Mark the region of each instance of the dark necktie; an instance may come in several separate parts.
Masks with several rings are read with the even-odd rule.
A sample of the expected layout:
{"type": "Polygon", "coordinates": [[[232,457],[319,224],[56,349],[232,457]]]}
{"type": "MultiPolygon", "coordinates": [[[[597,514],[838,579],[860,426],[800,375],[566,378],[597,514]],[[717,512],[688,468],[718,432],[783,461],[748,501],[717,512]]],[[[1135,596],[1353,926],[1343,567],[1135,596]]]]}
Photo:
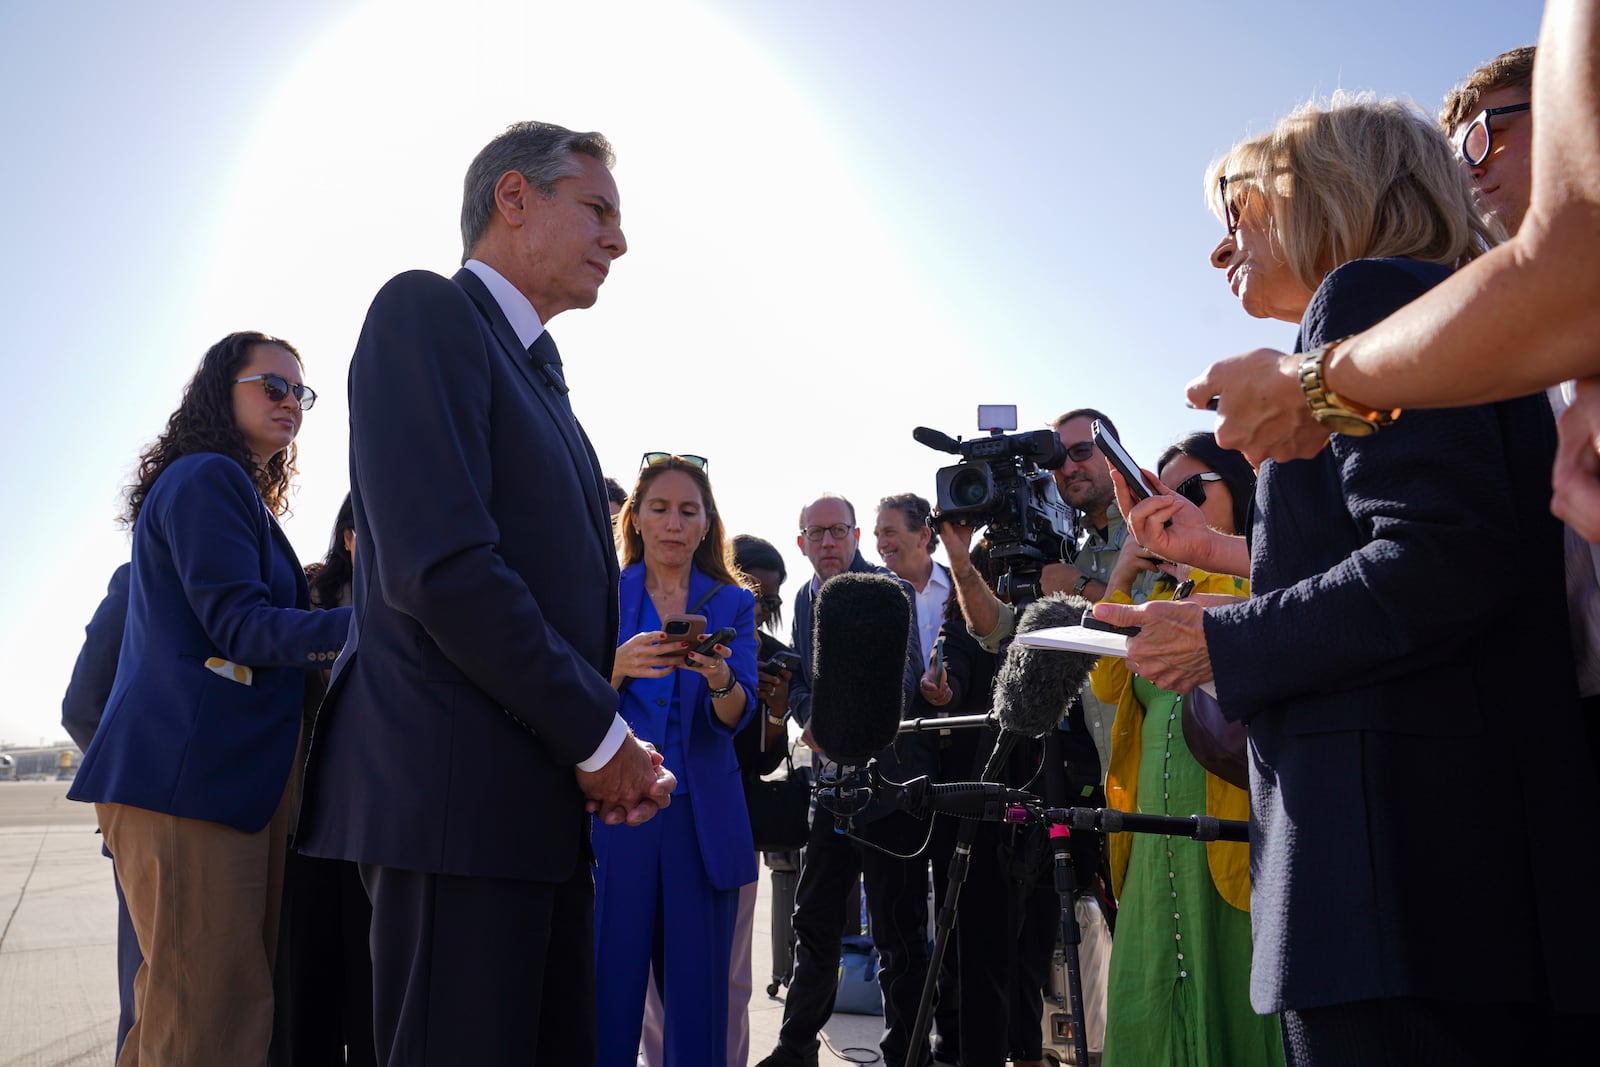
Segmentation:
{"type": "Polygon", "coordinates": [[[543,330],[527,350],[535,367],[551,388],[564,398],[569,390],[562,373],[562,361],[556,345],[548,330],[543,330]]]}

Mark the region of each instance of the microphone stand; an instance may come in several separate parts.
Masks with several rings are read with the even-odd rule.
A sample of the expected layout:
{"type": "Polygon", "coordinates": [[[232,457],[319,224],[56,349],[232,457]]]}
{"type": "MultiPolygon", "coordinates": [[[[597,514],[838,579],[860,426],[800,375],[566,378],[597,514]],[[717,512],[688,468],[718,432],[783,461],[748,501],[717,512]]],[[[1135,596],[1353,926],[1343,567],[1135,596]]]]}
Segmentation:
{"type": "MultiPolygon", "coordinates": [[[[971,855],[980,819],[964,818],[960,823],[947,875],[947,889],[944,903],[937,914],[934,946],[929,958],[916,1017],[910,1034],[908,1050],[904,1062],[909,1065],[921,1065],[923,1045],[927,1038],[934,996],[939,972],[955,922],[957,906],[970,866],[971,855]]],[[[997,736],[988,762],[980,778],[980,783],[998,782],[1000,771],[1018,740],[1019,734],[1002,730],[997,736]]],[[[931,728],[950,728],[956,718],[980,720],[960,725],[993,725],[996,721],[990,714],[927,720],[942,725],[931,728]]],[[[901,730],[921,729],[922,718],[901,723],[901,730]]]]}

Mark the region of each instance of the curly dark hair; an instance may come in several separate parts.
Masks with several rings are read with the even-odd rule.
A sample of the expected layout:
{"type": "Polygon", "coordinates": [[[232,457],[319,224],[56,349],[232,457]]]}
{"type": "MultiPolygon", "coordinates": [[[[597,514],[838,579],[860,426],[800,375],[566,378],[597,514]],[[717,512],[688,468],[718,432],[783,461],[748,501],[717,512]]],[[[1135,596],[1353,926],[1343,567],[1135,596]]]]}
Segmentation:
{"type": "Polygon", "coordinates": [[[343,590],[353,579],[353,555],[345,546],[344,539],[346,531],[355,531],[352,497],[348,492],[336,517],[327,554],[320,563],[307,568],[310,597],[313,607],[328,608],[341,606],[343,590]]]}
{"type": "Polygon", "coordinates": [[[178,409],[173,412],[162,435],[142,453],[136,482],[127,487],[127,507],[121,521],[130,528],[136,524],[140,510],[158,476],[177,459],[193,453],[214,452],[234,459],[250,476],[270,510],[279,517],[289,512],[287,492],[295,472],[296,447],[293,443],[269,459],[264,468],[258,468],[235,420],[232,396],[234,380],[249,361],[251,350],[262,343],[281,347],[301,361],[298,351],[284,340],[258,332],[246,331],[228,335],[209,349],[186,387],[178,409]]]}

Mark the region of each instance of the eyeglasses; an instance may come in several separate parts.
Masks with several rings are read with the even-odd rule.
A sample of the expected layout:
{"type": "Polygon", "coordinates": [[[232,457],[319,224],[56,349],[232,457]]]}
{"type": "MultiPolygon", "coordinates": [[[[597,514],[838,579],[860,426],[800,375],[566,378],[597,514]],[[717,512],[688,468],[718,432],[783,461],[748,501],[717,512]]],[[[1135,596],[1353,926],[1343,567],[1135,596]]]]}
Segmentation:
{"type": "Polygon", "coordinates": [[[1066,447],[1066,455],[1072,462],[1083,463],[1090,459],[1096,452],[1096,447],[1091,440],[1075,443],[1066,447]]]}
{"type": "Polygon", "coordinates": [[[1214,472],[1204,472],[1192,475],[1181,482],[1175,487],[1175,492],[1198,507],[1204,505],[1206,498],[1206,491],[1204,483],[1209,482],[1221,481],[1223,476],[1214,472]]]}
{"type": "Polygon", "coordinates": [[[820,542],[825,534],[830,535],[837,542],[842,542],[851,534],[853,526],[841,523],[828,526],[813,525],[803,528],[802,533],[809,542],[820,542]]]}
{"type": "Polygon", "coordinates": [[[275,404],[282,401],[286,395],[293,393],[301,410],[311,410],[318,395],[308,386],[289,382],[281,376],[274,374],[257,374],[236,379],[233,384],[242,384],[260,380],[269,401],[275,404]]]}
{"type": "Polygon", "coordinates": [[[689,454],[676,454],[668,452],[645,452],[642,458],[640,468],[642,470],[675,459],[694,467],[702,471],[707,471],[709,461],[705,457],[689,454]]]}
{"type": "MultiPolygon", "coordinates": [[[[1229,177],[1225,174],[1221,174],[1218,180],[1219,196],[1229,237],[1236,236],[1242,213],[1239,207],[1229,199],[1228,191],[1229,177]]],[[[1233,180],[1238,186],[1238,177],[1233,180]]]]}
{"type": "Polygon", "coordinates": [[[1497,116],[1528,111],[1531,106],[1530,102],[1521,104],[1485,109],[1473,119],[1464,132],[1457,147],[1461,159],[1470,166],[1478,166],[1486,159],[1492,148],[1493,119],[1497,116]]]}

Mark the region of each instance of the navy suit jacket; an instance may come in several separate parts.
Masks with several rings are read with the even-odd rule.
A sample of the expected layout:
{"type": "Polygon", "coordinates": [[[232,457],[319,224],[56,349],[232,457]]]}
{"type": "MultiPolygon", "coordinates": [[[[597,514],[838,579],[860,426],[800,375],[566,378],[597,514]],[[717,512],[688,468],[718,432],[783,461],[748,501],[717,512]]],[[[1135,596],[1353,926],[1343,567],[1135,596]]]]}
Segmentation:
{"type": "MultiPolygon", "coordinates": [[[[705,678],[690,670],[675,671],[684,739],[684,767],[668,766],[694,799],[692,808],[699,847],[711,883],[718,889],[735,889],[756,879],[757,870],[741,775],[733,745],[733,734],[748,724],[756,709],[756,640],[754,624],[754,598],[747,588],[723,585],[698,611],[706,617],[706,634],[731,624],[738,634],[730,643],[730,666],[748,699],[737,727],[727,727],[714,714],[705,678]]],[[[636,564],[622,571],[619,595],[621,615],[620,634],[638,634],[645,595],[645,565],[636,564]]],[[[714,581],[695,567],[691,572],[687,603],[698,603],[714,581]]],[[[644,737],[663,748],[665,738],[644,737]]]]}
{"type": "Polygon", "coordinates": [[[105,595],[86,628],[85,641],[75,664],[62,705],[62,725],[81,750],[87,751],[103,713],[115,679],[118,656],[126,623],[132,562],[123,564],[114,571],[105,595]]]}
{"type": "MultiPolygon", "coordinates": [[[[1261,467],[1251,539],[1252,600],[1207,612],[1204,626],[1221,706],[1230,718],[1248,720],[1251,755],[1252,1004],[1261,1013],[1387,997],[1529,1000],[1550,996],[1570,1009],[1591,1010],[1599,995],[1592,960],[1598,950],[1592,895],[1596,853],[1579,813],[1594,809],[1595,789],[1580,724],[1566,619],[1561,530],[1547,509],[1554,424],[1542,394],[1492,405],[1406,413],[1392,427],[1366,439],[1340,436],[1315,458],[1261,467]]],[[[1447,269],[1407,259],[1348,262],[1326,278],[1306,312],[1299,344],[1305,349],[1363,330],[1445,278],[1447,269]]]]}
{"type": "Polygon", "coordinates": [[[348,610],[310,611],[306,581],[294,552],[245,471],[236,461],[215,453],[194,453],[176,460],[158,477],[145,500],[134,530],[131,591],[116,677],[105,711],[68,795],[75,800],[118,803],[183,817],[220,822],[249,833],[269,823],[288,782],[300,736],[307,670],[329,666],[344,640],[348,610]],[[248,684],[207,667],[212,658],[253,669],[248,684]]]}
{"type": "Polygon", "coordinates": [[[369,310],[349,371],[351,490],[357,538],[352,629],[314,728],[297,840],[303,852],[429,873],[563,882],[588,855],[589,820],[573,768],[594,753],[615,718],[617,694],[608,681],[617,637],[617,566],[598,463],[564,399],[535,367],[485,285],[464,269],[450,279],[422,271],[401,274],[383,286],[369,310]]]}

